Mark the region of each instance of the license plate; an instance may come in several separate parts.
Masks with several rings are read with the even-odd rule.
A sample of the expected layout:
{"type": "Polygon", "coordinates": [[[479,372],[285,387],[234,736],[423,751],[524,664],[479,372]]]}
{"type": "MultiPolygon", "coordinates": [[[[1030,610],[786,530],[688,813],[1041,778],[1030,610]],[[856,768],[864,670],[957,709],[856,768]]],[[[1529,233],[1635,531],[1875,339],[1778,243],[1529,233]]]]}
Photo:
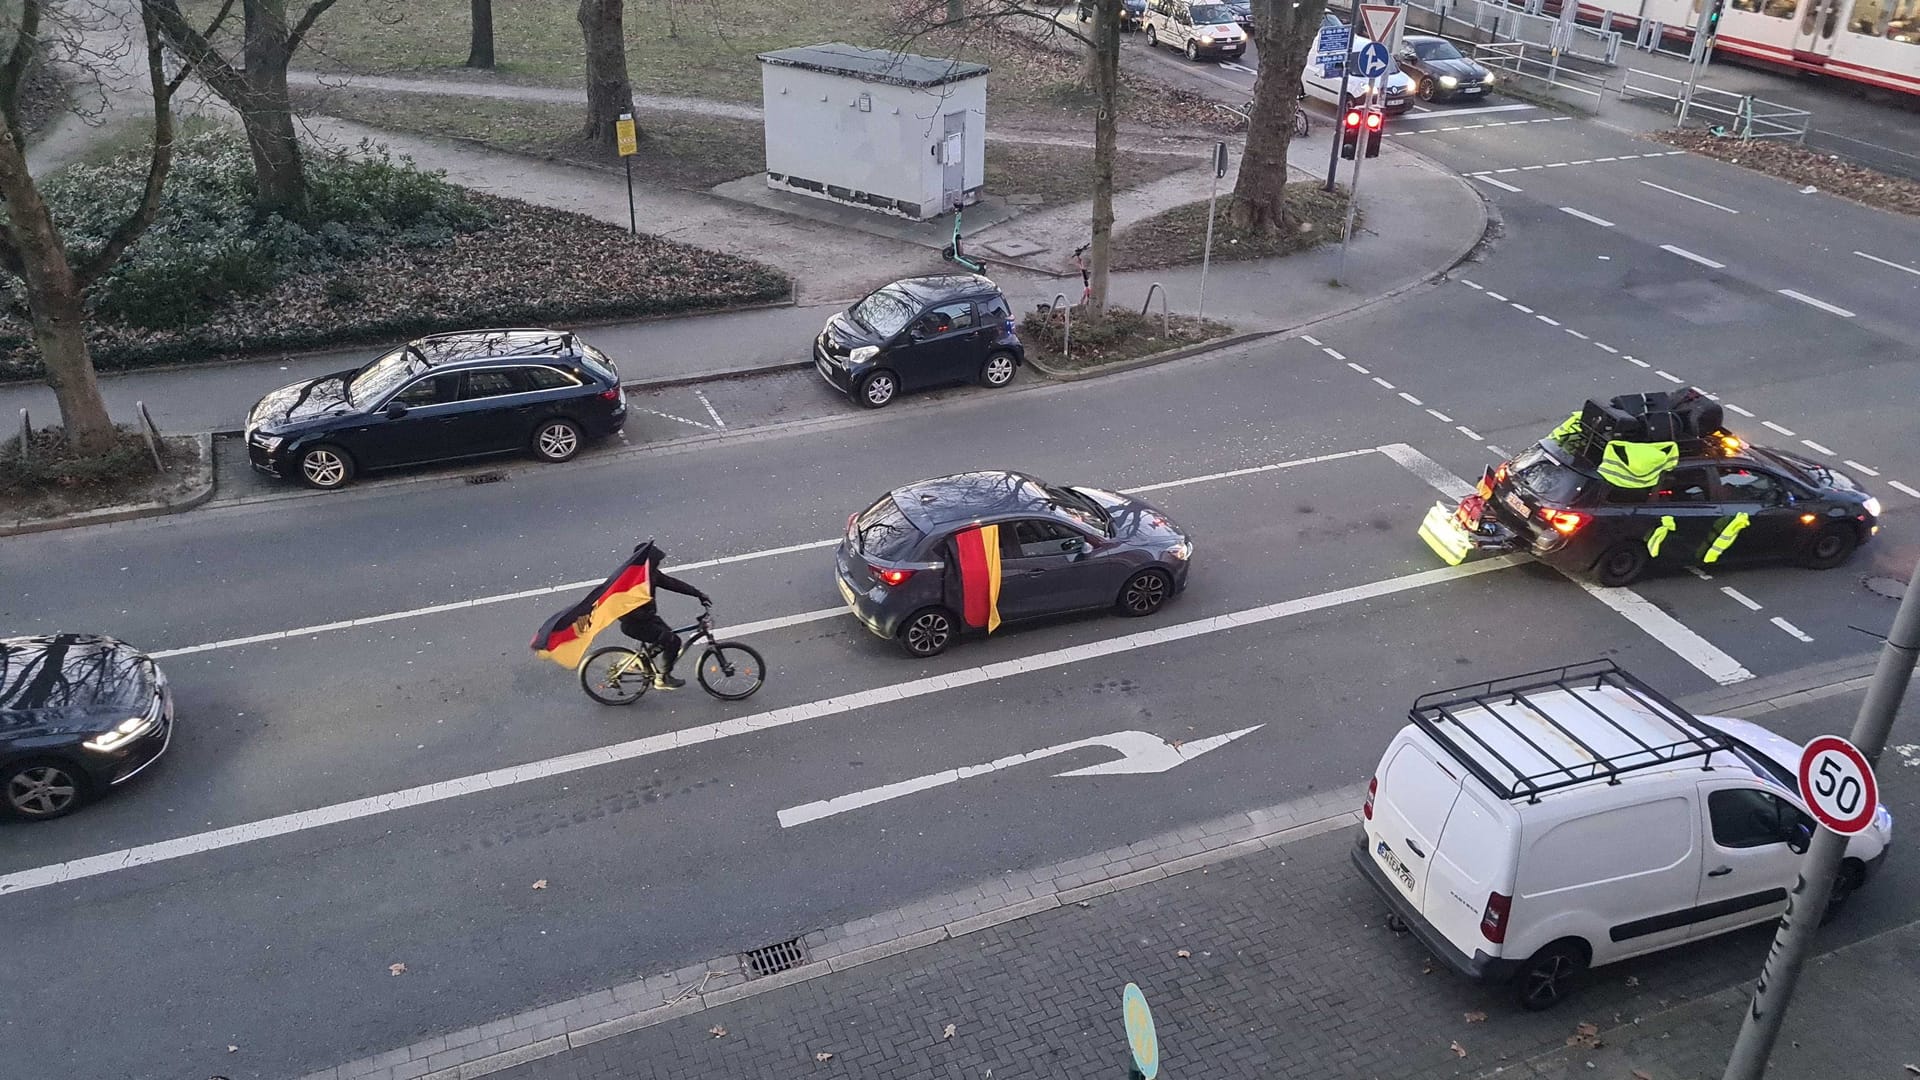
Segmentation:
{"type": "Polygon", "coordinates": [[[1470,87],[1462,89],[1461,93],[1470,95],[1482,93],[1484,88],[1482,87],[1470,87]]]}
{"type": "Polygon", "coordinates": [[[1502,500],[1509,509],[1524,518],[1530,515],[1526,504],[1516,493],[1509,491],[1502,496],[1502,500]]]}
{"type": "Polygon", "coordinates": [[[1385,841],[1378,841],[1375,851],[1377,857],[1384,867],[1388,869],[1411,897],[1416,890],[1416,880],[1409,868],[1404,865],[1385,841]]]}

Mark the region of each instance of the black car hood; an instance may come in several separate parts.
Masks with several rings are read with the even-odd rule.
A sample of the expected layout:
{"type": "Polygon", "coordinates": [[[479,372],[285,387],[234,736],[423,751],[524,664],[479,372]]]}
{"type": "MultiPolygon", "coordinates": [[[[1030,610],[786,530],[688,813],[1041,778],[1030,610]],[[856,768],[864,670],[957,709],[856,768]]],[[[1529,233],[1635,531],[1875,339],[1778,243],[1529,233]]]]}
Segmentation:
{"type": "Polygon", "coordinates": [[[278,429],[326,417],[341,415],[356,411],[347,395],[348,380],[360,369],[352,369],[289,385],[272,391],[259,400],[249,413],[247,426],[251,428],[278,429]]]}
{"type": "Polygon", "coordinates": [[[1463,57],[1453,59],[1419,61],[1422,72],[1433,76],[1450,75],[1465,83],[1477,82],[1485,78],[1488,69],[1471,60],[1463,57]]]}
{"type": "Polygon", "coordinates": [[[135,649],[113,639],[91,635],[65,634],[0,640],[0,739],[72,732],[97,733],[145,712],[154,689],[151,662],[135,649]]]}
{"type": "Polygon", "coordinates": [[[863,346],[884,344],[886,339],[874,334],[863,327],[852,318],[850,314],[844,312],[832,316],[826,325],[826,332],[831,343],[847,350],[863,346]]]}
{"type": "Polygon", "coordinates": [[[1110,514],[1113,534],[1116,538],[1155,541],[1176,542],[1183,538],[1181,530],[1157,508],[1146,502],[1121,494],[1097,488],[1074,486],[1072,490],[1095,501],[1110,514]]]}

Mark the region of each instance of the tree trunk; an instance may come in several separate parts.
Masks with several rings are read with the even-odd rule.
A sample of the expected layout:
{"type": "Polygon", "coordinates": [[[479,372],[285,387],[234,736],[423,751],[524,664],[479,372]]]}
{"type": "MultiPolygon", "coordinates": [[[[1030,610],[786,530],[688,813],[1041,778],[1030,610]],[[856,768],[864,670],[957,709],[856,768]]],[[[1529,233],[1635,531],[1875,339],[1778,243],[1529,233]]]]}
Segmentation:
{"type": "Polygon", "coordinates": [[[1270,234],[1298,228],[1286,210],[1285,191],[1289,177],[1287,159],[1293,131],[1293,120],[1307,54],[1317,34],[1327,0],[1304,0],[1296,7],[1288,0],[1256,0],[1255,39],[1261,60],[1255,82],[1246,146],[1232,196],[1231,224],[1240,232],[1270,234]]]}
{"type": "Polygon", "coordinates": [[[256,174],[255,207],[262,214],[277,213],[296,220],[304,216],[307,208],[307,188],[303,162],[292,115],[287,73],[292,54],[284,0],[245,0],[244,54],[245,66],[242,75],[247,91],[244,102],[233,102],[240,112],[256,174]]]}
{"type": "Polygon", "coordinates": [[[621,115],[633,113],[633,98],[625,48],[623,18],[624,0],[581,0],[578,15],[584,38],[588,105],[586,121],[582,131],[582,140],[612,152],[617,148],[615,123],[621,115]]]}
{"type": "Polygon", "coordinates": [[[491,0],[471,0],[471,45],[466,67],[491,70],[495,67],[493,17],[491,0]]]}
{"type": "Polygon", "coordinates": [[[1114,161],[1116,153],[1120,39],[1119,18],[1122,0],[1100,0],[1094,6],[1090,75],[1096,102],[1093,172],[1089,310],[1102,312],[1107,305],[1112,248],[1114,161]]]}

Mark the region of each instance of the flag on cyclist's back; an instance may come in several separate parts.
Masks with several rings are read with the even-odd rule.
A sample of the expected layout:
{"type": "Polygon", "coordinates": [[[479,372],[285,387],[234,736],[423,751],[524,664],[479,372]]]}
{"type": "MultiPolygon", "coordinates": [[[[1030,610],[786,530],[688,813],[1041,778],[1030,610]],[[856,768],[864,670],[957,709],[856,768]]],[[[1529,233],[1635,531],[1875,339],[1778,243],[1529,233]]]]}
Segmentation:
{"type": "Polygon", "coordinates": [[[651,598],[649,570],[653,549],[643,546],[607,579],[576,604],[546,620],[530,645],[537,656],[570,669],[575,668],[598,633],[617,622],[621,617],[648,603],[651,598]]]}
{"type": "Polygon", "coordinates": [[[968,626],[983,627],[991,634],[1000,624],[998,603],[1001,581],[1000,550],[997,524],[962,531],[955,537],[960,573],[964,620],[968,626]]]}

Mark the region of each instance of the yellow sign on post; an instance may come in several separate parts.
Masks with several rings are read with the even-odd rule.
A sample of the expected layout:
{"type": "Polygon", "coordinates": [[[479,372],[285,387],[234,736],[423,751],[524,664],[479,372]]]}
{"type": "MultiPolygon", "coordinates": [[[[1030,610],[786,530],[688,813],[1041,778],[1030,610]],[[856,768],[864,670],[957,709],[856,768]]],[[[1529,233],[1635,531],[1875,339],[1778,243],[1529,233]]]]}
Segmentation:
{"type": "Polygon", "coordinates": [[[637,131],[635,121],[631,114],[622,114],[616,122],[616,131],[618,151],[619,155],[625,157],[637,153],[637,131]]]}

